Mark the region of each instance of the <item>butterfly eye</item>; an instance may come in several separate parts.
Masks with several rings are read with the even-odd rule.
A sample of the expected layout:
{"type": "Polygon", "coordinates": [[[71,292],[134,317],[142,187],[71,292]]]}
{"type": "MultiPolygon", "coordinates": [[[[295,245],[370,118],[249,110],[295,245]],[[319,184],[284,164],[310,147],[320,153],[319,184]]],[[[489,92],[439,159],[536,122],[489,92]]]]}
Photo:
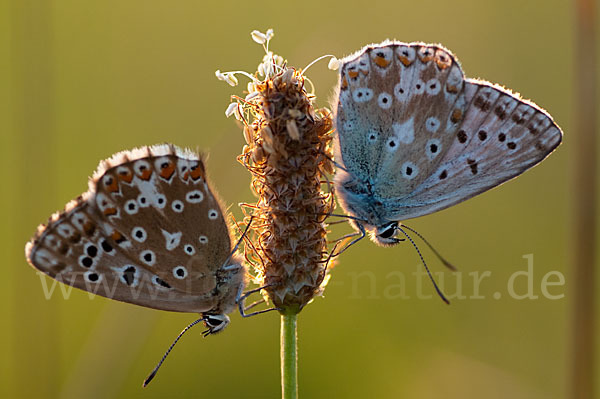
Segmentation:
{"type": "Polygon", "coordinates": [[[218,315],[204,315],[204,321],[205,325],[209,328],[209,333],[212,334],[223,330],[229,323],[229,317],[223,313],[218,315]]]}
{"type": "Polygon", "coordinates": [[[394,235],[396,231],[396,223],[389,225],[385,230],[378,234],[379,237],[384,239],[388,239],[394,236],[394,235]]]}

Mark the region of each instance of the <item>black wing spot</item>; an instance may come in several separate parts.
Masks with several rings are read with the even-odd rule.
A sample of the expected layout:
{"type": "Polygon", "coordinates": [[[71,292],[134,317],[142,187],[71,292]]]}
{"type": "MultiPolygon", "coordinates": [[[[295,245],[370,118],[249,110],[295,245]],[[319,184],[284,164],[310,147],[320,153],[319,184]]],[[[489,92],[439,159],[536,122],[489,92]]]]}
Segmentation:
{"type": "Polygon", "coordinates": [[[467,159],[467,163],[469,164],[472,174],[474,175],[478,173],[478,166],[476,161],[472,159],[467,159]]]}
{"type": "Polygon", "coordinates": [[[128,266],[123,272],[123,279],[128,286],[130,286],[134,283],[135,279],[135,275],[136,269],[134,266],[128,266]]]}

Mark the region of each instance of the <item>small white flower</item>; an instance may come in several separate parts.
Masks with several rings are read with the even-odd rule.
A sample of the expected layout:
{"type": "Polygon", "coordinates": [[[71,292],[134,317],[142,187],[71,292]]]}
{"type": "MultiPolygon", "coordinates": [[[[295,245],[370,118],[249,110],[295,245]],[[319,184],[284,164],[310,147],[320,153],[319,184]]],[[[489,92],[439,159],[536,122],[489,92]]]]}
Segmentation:
{"type": "Polygon", "coordinates": [[[261,76],[265,76],[264,64],[262,62],[260,65],[259,63],[258,70],[258,74],[261,76]]]}
{"type": "Polygon", "coordinates": [[[251,33],[251,36],[254,41],[259,44],[264,44],[267,40],[267,35],[257,30],[253,30],[251,33]]]}
{"type": "Polygon", "coordinates": [[[331,70],[335,70],[339,69],[340,66],[340,62],[336,57],[332,57],[329,62],[328,64],[328,68],[331,70]]]}
{"type": "Polygon", "coordinates": [[[226,117],[228,118],[235,113],[238,106],[238,104],[237,102],[233,102],[231,103],[230,103],[225,112],[226,117]]]}
{"type": "Polygon", "coordinates": [[[266,33],[266,39],[267,41],[274,37],[274,32],[272,28],[269,28],[266,33]]]}

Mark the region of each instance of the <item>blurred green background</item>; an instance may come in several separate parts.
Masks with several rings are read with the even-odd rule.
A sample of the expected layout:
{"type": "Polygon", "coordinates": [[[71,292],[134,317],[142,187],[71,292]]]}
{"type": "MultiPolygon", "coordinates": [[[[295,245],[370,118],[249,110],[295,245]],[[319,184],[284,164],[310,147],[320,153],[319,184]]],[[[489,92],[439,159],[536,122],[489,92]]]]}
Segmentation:
{"type": "MultiPolygon", "coordinates": [[[[37,225],[87,188],[87,179],[99,161],[124,148],[166,142],[209,151],[208,170],[216,187],[236,217],[242,215],[236,203],[253,201],[247,172],[235,159],[245,142],[236,122],[223,116],[231,94],[241,95],[246,84],[233,88],[215,78],[214,70],[254,70],[264,53],[250,38],[250,30],[275,28],[271,48],[301,68],[323,53],[344,56],[368,43],[390,39],[443,43],[456,54],[468,75],[504,84],[548,110],[565,132],[564,144],[548,159],[516,180],[448,210],[409,222],[462,270],[460,275],[449,274],[428,249],[422,247],[430,267],[451,299],[460,279],[465,299],[454,299],[449,307],[436,297],[418,299],[415,271],[421,271],[416,254],[409,245],[380,249],[366,239],[340,257],[324,297],[316,299],[299,316],[299,386],[301,397],[452,398],[563,398],[568,388],[570,319],[570,173],[573,155],[569,143],[573,118],[574,15],[569,2],[556,0],[452,1],[287,2],[115,1],[14,1],[1,4],[0,117],[6,124],[1,133],[2,207],[4,215],[0,228],[3,276],[0,291],[0,396],[8,398],[207,397],[279,397],[279,317],[274,313],[243,320],[235,313],[226,333],[204,339],[197,328],[179,343],[154,382],[143,391],[140,384],[178,332],[196,316],[150,310],[74,291],[66,301],[58,291],[46,301],[39,276],[26,263],[22,249],[37,225]],[[527,254],[533,254],[533,291],[537,299],[518,299],[510,297],[507,286],[514,272],[527,270],[527,254]],[[566,285],[550,287],[548,293],[565,297],[549,300],[540,289],[545,274],[554,271],[565,274],[566,285]],[[485,274],[476,300],[471,273],[485,274]],[[406,299],[398,296],[399,273],[406,279],[406,299]]],[[[315,84],[319,106],[327,106],[338,76],[322,62],[312,67],[308,75],[315,84]]],[[[529,289],[525,276],[515,279],[515,291],[520,295],[529,289]]],[[[335,226],[332,238],[350,231],[349,225],[335,226]]],[[[435,294],[431,284],[423,279],[421,290],[425,295],[435,294]]]]}

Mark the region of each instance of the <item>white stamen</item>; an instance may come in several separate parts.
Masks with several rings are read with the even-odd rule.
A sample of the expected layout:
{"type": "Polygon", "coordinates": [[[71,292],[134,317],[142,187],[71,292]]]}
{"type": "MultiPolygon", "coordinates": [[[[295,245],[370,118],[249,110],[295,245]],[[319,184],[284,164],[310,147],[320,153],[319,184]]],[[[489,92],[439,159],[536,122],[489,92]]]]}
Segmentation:
{"type": "Polygon", "coordinates": [[[260,95],[260,92],[256,91],[253,91],[245,97],[245,101],[249,101],[256,97],[260,95]]]}
{"type": "Polygon", "coordinates": [[[267,40],[267,35],[257,30],[253,30],[251,33],[251,36],[254,41],[259,44],[264,44],[267,40]]]}
{"type": "Polygon", "coordinates": [[[225,73],[225,80],[229,85],[233,87],[237,86],[238,82],[237,78],[231,73],[227,73],[226,75],[225,73]]]}
{"type": "Polygon", "coordinates": [[[270,40],[271,39],[274,37],[274,30],[271,28],[269,28],[266,33],[266,40],[270,40]]]}
{"type": "Polygon", "coordinates": [[[331,70],[338,70],[340,65],[340,61],[335,57],[332,57],[329,62],[328,64],[328,68],[331,70]]]}
{"type": "Polygon", "coordinates": [[[231,103],[230,103],[225,112],[226,117],[229,117],[235,113],[238,106],[238,104],[237,102],[233,102],[231,103]]]}

